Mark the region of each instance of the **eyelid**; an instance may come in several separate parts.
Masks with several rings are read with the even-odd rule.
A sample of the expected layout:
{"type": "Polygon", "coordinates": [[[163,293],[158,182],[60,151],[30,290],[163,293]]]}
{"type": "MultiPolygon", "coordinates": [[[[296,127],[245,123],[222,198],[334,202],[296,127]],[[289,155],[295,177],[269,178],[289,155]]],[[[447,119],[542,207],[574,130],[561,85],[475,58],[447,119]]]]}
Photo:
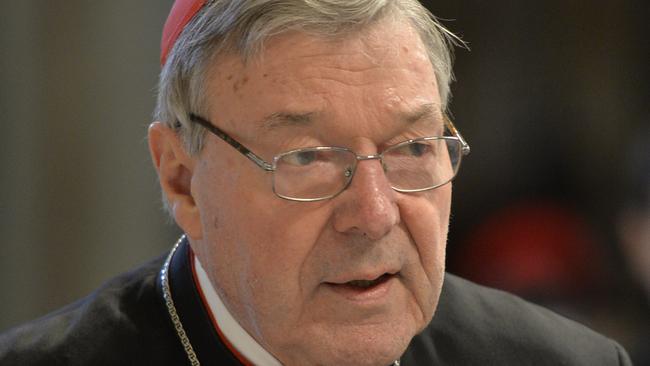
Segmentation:
{"type": "MultiPolygon", "coordinates": [[[[443,119],[436,117],[433,119],[428,119],[419,121],[407,127],[391,138],[377,145],[377,151],[381,152],[392,146],[408,140],[424,137],[451,135],[446,133],[448,129],[443,119]]],[[[305,148],[319,147],[324,146],[349,148],[351,147],[340,144],[332,143],[332,141],[324,141],[318,136],[307,134],[309,135],[292,136],[288,138],[284,138],[280,141],[274,144],[274,149],[275,155],[281,154],[293,150],[305,148]]]]}
{"type": "Polygon", "coordinates": [[[423,137],[440,136],[444,136],[444,130],[440,129],[436,131],[408,131],[395,136],[381,144],[379,147],[381,152],[385,149],[405,141],[419,138],[423,137]]]}
{"type": "Polygon", "coordinates": [[[274,149],[275,155],[281,154],[288,151],[305,148],[309,148],[321,146],[332,146],[329,144],[324,143],[319,139],[312,136],[302,136],[295,136],[283,139],[278,143],[274,144],[274,149]]]}

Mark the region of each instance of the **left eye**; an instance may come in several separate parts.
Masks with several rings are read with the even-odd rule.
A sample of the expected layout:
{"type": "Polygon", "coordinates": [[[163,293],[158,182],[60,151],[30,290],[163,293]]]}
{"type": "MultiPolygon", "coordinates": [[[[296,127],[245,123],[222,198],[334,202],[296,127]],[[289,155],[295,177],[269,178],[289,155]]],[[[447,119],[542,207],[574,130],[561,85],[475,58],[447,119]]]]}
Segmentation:
{"type": "Polygon", "coordinates": [[[413,156],[418,157],[422,156],[430,151],[430,147],[428,144],[424,143],[413,143],[408,145],[408,153],[413,156]]]}

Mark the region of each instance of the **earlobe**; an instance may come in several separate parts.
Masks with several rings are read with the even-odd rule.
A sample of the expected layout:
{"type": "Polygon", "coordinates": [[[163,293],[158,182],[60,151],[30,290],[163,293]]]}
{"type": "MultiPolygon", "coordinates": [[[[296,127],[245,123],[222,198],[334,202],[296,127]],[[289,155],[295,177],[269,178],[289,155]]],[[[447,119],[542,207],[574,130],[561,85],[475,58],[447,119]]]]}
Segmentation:
{"type": "Polygon", "coordinates": [[[202,230],[199,210],[192,194],[191,186],[195,161],[185,150],[177,133],[161,122],[154,122],[149,126],[148,134],[149,147],[153,163],[158,175],[162,191],[176,222],[191,239],[199,240],[202,236],[202,230]]]}

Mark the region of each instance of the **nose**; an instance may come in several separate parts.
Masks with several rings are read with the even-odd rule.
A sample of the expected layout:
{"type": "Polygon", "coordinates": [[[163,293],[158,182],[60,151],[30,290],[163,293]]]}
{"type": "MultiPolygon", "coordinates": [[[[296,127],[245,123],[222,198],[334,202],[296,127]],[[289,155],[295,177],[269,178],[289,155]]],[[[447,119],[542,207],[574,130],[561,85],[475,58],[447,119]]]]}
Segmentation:
{"type": "Polygon", "coordinates": [[[380,161],[376,159],[370,160],[359,160],[352,181],[347,189],[335,199],[337,206],[333,214],[333,221],[334,229],[341,233],[352,234],[362,234],[373,240],[377,240],[389,233],[392,228],[400,222],[399,210],[396,201],[397,192],[392,189],[385,174],[380,161]]]}

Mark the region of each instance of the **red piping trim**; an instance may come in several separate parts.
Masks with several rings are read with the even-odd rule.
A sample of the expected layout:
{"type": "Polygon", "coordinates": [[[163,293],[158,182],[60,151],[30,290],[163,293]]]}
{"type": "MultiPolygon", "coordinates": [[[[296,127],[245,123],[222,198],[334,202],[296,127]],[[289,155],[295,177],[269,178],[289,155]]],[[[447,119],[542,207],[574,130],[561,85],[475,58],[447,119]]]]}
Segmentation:
{"type": "Polygon", "coordinates": [[[203,304],[206,309],[213,326],[221,340],[226,346],[244,366],[254,366],[251,362],[246,359],[228,340],[225,336],[222,331],[219,327],[217,322],[211,310],[203,292],[199,283],[195,268],[194,254],[190,247],[189,255],[193,280],[200,296],[201,300],[203,304]]]}

